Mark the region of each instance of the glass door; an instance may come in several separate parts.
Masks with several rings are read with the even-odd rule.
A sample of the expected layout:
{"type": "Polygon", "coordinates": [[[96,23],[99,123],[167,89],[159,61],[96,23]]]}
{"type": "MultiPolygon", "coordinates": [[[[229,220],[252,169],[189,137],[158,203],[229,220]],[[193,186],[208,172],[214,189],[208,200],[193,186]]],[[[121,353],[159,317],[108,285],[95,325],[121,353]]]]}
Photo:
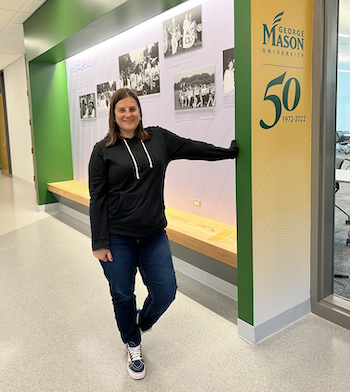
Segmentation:
{"type": "Polygon", "coordinates": [[[313,114],[312,137],[311,224],[311,311],[350,330],[350,289],[348,294],[350,267],[350,243],[346,240],[350,239],[350,218],[347,213],[350,212],[350,151],[350,130],[349,126],[350,98],[350,74],[349,46],[350,42],[349,12],[350,0],[322,0],[314,2],[313,78],[313,114]],[[349,175],[349,181],[344,177],[349,175]]]}
{"type": "Polygon", "coordinates": [[[337,87],[335,149],[335,199],[334,222],[334,271],[333,294],[339,297],[350,301],[350,206],[350,0],[339,0],[339,13],[337,71],[337,87]]]}

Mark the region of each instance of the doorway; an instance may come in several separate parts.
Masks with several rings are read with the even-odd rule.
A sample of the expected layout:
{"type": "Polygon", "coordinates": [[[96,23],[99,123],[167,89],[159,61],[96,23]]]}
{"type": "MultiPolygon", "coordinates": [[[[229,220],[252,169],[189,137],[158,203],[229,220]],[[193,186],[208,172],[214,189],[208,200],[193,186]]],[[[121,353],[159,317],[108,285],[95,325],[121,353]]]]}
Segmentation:
{"type": "Polygon", "coordinates": [[[350,42],[350,27],[347,22],[350,18],[344,14],[350,9],[350,0],[324,0],[320,2],[314,2],[314,26],[313,91],[312,159],[312,167],[311,248],[311,306],[312,312],[344,327],[350,329],[350,244],[346,244],[350,229],[350,219],[347,215],[347,209],[350,209],[350,169],[347,158],[350,158],[345,141],[350,130],[349,116],[346,111],[350,101],[343,97],[345,79],[350,76],[350,59],[343,54],[350,42]],[[349,299],[344,294],[344,288],[349,284],[349,299]],[[345,181],[344,175],[349,175],[349,182],[345,181]]]}
{"type": "Polygon", "coordinates": [[[339,0],[338,33],[337,79],[336,125],[335,138],[335,155],[336,159],[335,186],[334,234],[334,271],[333,294],[350,301],[350,216],[348,211],[350,211],[350,25],[349,21],[350,9],[350,0],[339,0]]]}
{"type": "Polygon", "coordinates": [[[4,86],[4,80],[3,73],[1,70],[0,75],[0,166],[2,175],[11,176],[12,174],[10,156],[9,142],[6,109],[5,91],[4,86]]]}

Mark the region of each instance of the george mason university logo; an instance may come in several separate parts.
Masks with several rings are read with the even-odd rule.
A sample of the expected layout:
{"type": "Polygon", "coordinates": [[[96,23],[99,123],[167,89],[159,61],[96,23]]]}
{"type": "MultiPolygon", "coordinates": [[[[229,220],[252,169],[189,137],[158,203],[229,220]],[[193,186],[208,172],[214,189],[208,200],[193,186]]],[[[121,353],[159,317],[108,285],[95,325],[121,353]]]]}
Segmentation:
{"type": "Polygon", "coordinates": [[[275,16],[272,25],[270,29],[267,24],[263,24],[263,40],[262,44],[264,45],[263,50],[264,53],[272,53],[277,54],[288,55],[291,57],[303,57],[304,45],[304,31],[290,27],[281,25],[280,23],[284,14],[284,11],[275,16]],[[280,51],[283,50],[283,53],[280,51]]]}

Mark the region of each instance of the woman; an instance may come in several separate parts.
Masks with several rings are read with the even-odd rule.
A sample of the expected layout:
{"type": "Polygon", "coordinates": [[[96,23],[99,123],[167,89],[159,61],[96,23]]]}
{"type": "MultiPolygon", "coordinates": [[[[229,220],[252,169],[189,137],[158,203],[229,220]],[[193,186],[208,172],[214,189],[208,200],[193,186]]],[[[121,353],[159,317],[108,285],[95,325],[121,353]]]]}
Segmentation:
{"type": "Polygon", "coordinates": [[[171,36],[171,43],[172,51],[172,55],[175,55],[177,52],[178,47],[177,30],[178,32],[177,27],[175,22],[175,18],[172,19],[172,24],[170,28],[169,32],[171,36]]]}
{"type": "Polygon", "coordinates": [[[227,62],[227,69],[225,70],[224,77],[224,93],[229,93],[234,92],[234,63],[232,59],[229,59],[227,62]]]}
{"type": "Polygon", "coordinates": [[[158,127],[143,128],[141,108],[137,95],[133,91],[126,88],[121,88],[115,92],[111,99],[108,135],[94,146],[89,165],[90,212],[93,254],[99,259],[109,283],[117,324],[128,354],[128,372],[133,379],[142,379],[145,375],[145,367],[141,350],[141,332],[148,331],[174,300],[177,286],[168,239],[164,230],[166,226],[163,197],[164,177],[166,168],[170,161],[177,159],[218,160],[235,158],[239,152],[234,140],[229,150],[201,142],[179,137],[168,131],[158,127]],[[149,292],[141,310],[137,311],[134,289],[137,267],[149,292]]]}

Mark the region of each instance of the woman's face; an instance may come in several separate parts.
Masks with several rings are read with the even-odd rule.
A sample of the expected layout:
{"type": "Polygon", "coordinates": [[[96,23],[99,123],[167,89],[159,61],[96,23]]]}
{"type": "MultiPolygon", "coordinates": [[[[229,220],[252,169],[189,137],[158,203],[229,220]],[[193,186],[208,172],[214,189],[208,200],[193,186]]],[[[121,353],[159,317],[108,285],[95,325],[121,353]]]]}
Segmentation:
{"type": "Polygon", "coordinates": [[[128,96],[126,98],[119,100],[115,106],[114,112],[115,116],[115,120],[120,130],[121,136],[128,138],[132,138],[135,134],[135,131],[140,122],[141,117],[139,108],[136,101],[133,97],[128,96]]]}

